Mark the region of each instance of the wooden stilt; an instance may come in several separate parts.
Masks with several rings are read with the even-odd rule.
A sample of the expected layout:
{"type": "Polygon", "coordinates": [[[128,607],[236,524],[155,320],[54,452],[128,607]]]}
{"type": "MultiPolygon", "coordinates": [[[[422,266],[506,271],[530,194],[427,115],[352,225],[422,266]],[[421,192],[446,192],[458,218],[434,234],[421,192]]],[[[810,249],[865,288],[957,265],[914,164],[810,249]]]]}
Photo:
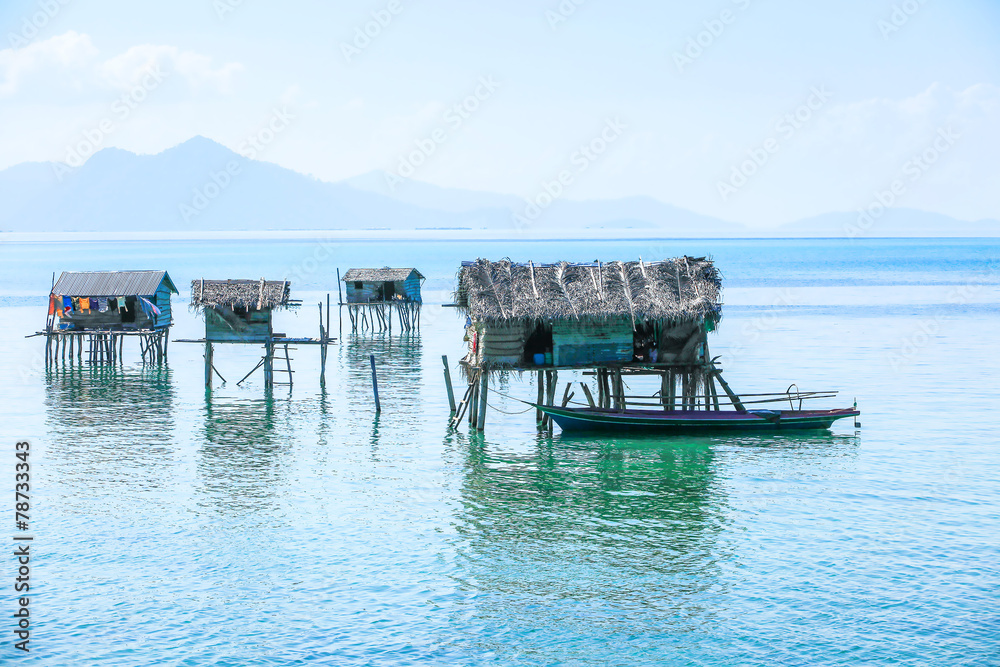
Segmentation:
{"type": "Polygon", "coordinates": [[[273,388],[273,343],[269,340],[265,342],[264,371],[264,381],[265,391],[273,388]]]}
{"type": "Polygon", "coordinates": [[[472,385],[472,390],[469,414],[469,423],[470,429],[477,428],[477,424],[479,403],[479,394],[480,386],[478,381],[479,377],[478,372],[472,376],[470,380],[472,385]]]}
{"type": "Polygon", "coordinates": [[[451,414],[456,414],[456,406],[447,355],[443,355],[442,358],[444,369],[444,378],[451,414]]]}
{"type": "Polygon", "coordinates": [[[588,402],[589,408],[595,408],[596,406],[592,393],[587,384],[583,382],[580,382],[584,394],[588,402]]]}
{"type": "Polygon", "coordinates": [[[212,343],[206,341],[204,354],[205,360],[205,387],[210,390],[212,386],[213,352],[214,352],[212,343]]]}
{"type": "Polygon", "coordinates": [[[733,392],[726,381],[723,378],[718,370],[714,370],[713,374],[737,411],[742,412],[746,412],[746,408],[741,401],[738,395],[733,392]]]}
{"type": "Polygon", "coordinates": [[[479,405],[479,414],[477,420],[477,430],[484,433],[488,403],[489,373],[482,370],[481,375],[479,405]]]}
{"type": "Polygon", "coordinates": [[[378,386],[374,355],[372,354],[370,357],[373,390],[375,403],[375,411],[377,415],[381,410],[378,390],[378,386]]]}
{"type": "MultiPolygon", "coordinates": [[[[536,374],[537,386],[537,394],[536,405],[543,405],[545,384],[544,371],[539,370],[536,374]]],[[[540,427],[543,425],[544,414],[540,409],[536,409],[536,424],[540,427]]]]}

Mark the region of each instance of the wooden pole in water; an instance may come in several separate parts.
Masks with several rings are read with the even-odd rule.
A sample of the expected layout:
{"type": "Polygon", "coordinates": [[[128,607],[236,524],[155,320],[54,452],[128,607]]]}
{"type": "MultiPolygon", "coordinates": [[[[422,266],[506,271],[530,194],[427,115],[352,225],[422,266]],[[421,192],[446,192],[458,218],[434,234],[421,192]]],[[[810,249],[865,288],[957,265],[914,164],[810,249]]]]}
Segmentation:
{"type": "Polygon", "coordinates": [[[596,406],[592,393],[588,386],[584,381],[580,383],[590,408],[595,408],[596,406]]]}
{"type": "Polygon", "coordinates": [[[370,354],[370,359],[373,389],[375,404],[375,409],[377,415],[381,410],[379,395],[375,362],[375,358],[373,354],[370,354]]]}
{"type": "Polygon", "coordinates": [[[477,424],[478,410],[479,386],[478,377],[478,373],[473,375],[470,379],[471,385],[471,390],[469,414],[469,423],[470,429],[475,428],[477,424]]]}
{"type": "MultiPolygon", "coordinates": [[[[339,338],[340,336],[342,339],[342,313],[343,301],[341,287],[341,280],[339,268],[337,268],[338,303],[339,338]]],[[[353,327],[353,316],[351,319],[353,327]]],[[[349,310],[349,316],[350,314],[350,308],[349,310]]]]}
{"type": "Polygon", "coordinates": [[[212,385],[213,361],[213,346],[211,342],[206,342],[204,355],[205,361],[205,387],[210,390],[212,385]]]}
{"type": "Polygon", "coordinates": [[[723,378],[718,370],[714,370],[713,374],[716,378],[733,405],[738,412],[746,412],[746,408],[741,401],[738,395],[733,392],[726,381],[723,378]]]}
{"type": "Polygon", "coordinates": [[[479,414],[477,420],[477,430],[482,433],[485,428],[487,408],[488,404],[487,400],[489,385],[489,373],[482,370],[480,385],[479,408],[479,414]]]}
{"type": "MultiPolygon", "coordinates": [[[[544,398],[544,371],[539,370],[536,374],[537,384],[537,394],[536,405],[542,405],[544,398]]],[[[538,408],[536,408],[536,424],[539,426],[543,425],[544,413],[538,408]]]]}
{"type": "Polygon", "coordinates": [[[269,339],[265,344],[264,373],[265,389],[269,389],[273,388],[273,347],[272,343],[269,339]]]}
{"type": "Polygon", "coordinates": [[[446,388],[451,414],[456,413],[456,406],[449,366],[447,355],[442,355],[442,359],[444,368],[444,376],[446,388]]]}

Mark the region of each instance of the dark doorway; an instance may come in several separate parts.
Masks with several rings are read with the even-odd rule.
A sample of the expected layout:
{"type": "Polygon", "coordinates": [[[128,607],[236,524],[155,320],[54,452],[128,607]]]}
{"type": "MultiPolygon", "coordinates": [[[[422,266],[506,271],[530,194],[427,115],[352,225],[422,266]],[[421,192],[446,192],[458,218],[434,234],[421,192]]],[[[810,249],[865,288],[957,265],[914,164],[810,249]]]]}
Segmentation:
{"type": "Polygon", "coordinates": [[[125,298],[125,310],[121,312],[121,321],[124,323],[134,323],[136,320],[136,313],[137,301],[135,296],[129,296],[125,298]]]}
{"type": "Polygon", "coordinates": [[[390,300],[394,298],[395,294],[395,287],[394,282],[384,282],[382,286],[382,294],[383,300],[390,300]]]}
{"type": "Polygon", "coordinates": [[[553,350],[553,335],[551,325],[547,325],[542,323],[537,323],[526,341],[522,361],[526,363],[534,364],[534,354],[544,354],[553,350]]]}

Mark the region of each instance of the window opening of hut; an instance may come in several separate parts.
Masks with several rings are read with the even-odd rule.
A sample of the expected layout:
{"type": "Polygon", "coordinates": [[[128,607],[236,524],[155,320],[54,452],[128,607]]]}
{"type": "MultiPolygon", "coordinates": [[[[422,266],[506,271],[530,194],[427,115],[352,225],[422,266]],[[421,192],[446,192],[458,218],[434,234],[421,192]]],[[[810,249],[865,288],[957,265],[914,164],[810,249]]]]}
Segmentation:
{"type": "Polygon", "coordinates": [[[658,357],[657,348],[657,344],[656,327],[654,323],[636,323],[633,334],[633,361],[646,362],[656,362],[658,357]]]}
{"type": "Polygon", "coordinates": [[[547,363],[544,358],[546,354],[551,355],[553,348],[553,332],[551,324],[541,323],[536,323],[525,343],[523,361],[526,363],[539,365],[535,355],[542,355],[543,360],[542,363],[547,363]]]}

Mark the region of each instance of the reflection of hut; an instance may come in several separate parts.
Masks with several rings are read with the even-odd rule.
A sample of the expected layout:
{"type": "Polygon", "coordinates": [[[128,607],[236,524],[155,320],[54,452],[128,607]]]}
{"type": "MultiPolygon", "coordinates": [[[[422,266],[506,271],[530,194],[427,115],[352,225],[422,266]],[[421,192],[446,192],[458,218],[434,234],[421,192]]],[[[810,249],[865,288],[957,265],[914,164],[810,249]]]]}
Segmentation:
{"type": "Polygon", "coordinates": [[[362,329],[380,330],[391,329],[392,313],[396,312],[403,330],[407,331],[419,327],[419,312],[422,301],[421,288],[424,277],[416,268],[385,268],[352,268],[345,273],[341,281],[345,283],[345,299],[343,305],[347,306],[353,332],[362,329]]]}
{"type": "Polygon", "coordinates": [[[664,408],[694,407],[696,399],[711,395],[717,373],[710,368],[707,336],[721,318],[721,278],[711,259],[684,257],[672,260],[574,264],[517,264],[508,260],[464,262],[458,276],[456,304],[468,317],[466,337],[470,351],[462,362],[471,379],[465,403],[471,403],[470,421],[482,430],[489,373],[503,370],[538,371],[540,403],[553,405],[557,369],[593,369],[597,377],[598,407],[624,407],[623,373],[660,375],[664,408]]]}
{"type": "Polygon", "coordinates": [[[63,272],[52,287],[46,328],[48,357],[58,359],[61,346],[63,360],[68,350],[70,361],[75,355],[82,360],[84,339],[88,346],[88,359],[93,362],[112,362],[120,360],[125,335],[139,336],[143,360],[161,361],[166,357],[169,328],[171,324],[171,297],[177,290],[166,271],[158,270],[127,271],[63,272]]]}
{"type": "Polygon", "coordinates": [[[292,385],[290,345],[320,344],[322,365],[325,373],[326,346],[334,340],[328,337],[320,312],[320,338],[292,338],[273,330],[273,311],[300,306],[301,302],[290,298],[290,283],[286,281],[268,281],[262,278],[258,280],[192,280],[191,306],[203,312],[205,317],[205,339],[177,341],[205,343],[205,383],[210,388],[213,371],[222,377],[213,365],[214,343],[242,344],[262,344],[265,349],[261,360],[239,383],[259,368],[264,368],[265,388],[278,384],[292,385]],[[287,374],[287,382],[274,382],[275,372],[287,374]],[[283,361],[284,368],[275,368],[275,359],[283,361]]]}

